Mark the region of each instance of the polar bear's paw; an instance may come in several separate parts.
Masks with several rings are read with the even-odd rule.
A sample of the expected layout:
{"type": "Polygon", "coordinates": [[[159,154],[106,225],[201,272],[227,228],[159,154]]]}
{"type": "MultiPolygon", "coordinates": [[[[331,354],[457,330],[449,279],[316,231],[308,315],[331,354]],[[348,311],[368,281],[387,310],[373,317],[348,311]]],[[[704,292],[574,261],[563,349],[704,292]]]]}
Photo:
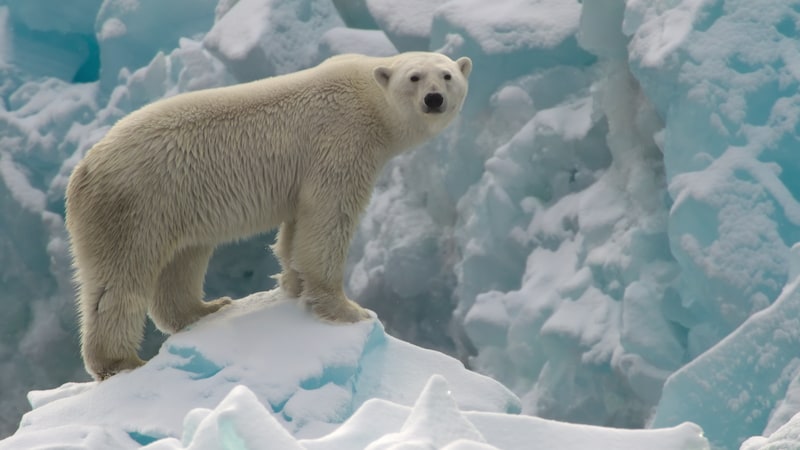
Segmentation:
{"type": "Polygon", "coordinates": [[[204,317],[218,311],[224,307],[232,304],[233,300],[229,296],[225,296],[212,300],[201,302],[200,307],[193,315],[191,314],[184,318],[186,322],[179,328],[179,330],[194,323],[204,317]]]}
{"type": "Polygon", "coordinates": [[[137,356],[132,356],[132,357],[121,359],[116,359],[87,361],[87,369],[94,377],[96,379],[101,381],[107,379],[120,372],[133,370],[145,364],[145,362],[137,356]]]}
{"type": "Polygon", "coordinates": [[[232,304],[233,302],[232,298],[225,296],[226,297],[221,297],[214,300],[207,301],[203,302],[203,306],[206,314],[210,314],[216,312],[221,308],[228,305],[232,304]]]}
{"type": "Polygon", "coordinates": [[[317,318],[324,321],[334,323],[352,323],[372,318],[370,313],[359,305],[346,297],[334,297],[332,296],[315,299],[306,299],[305,301],[307,306],[317,318]]]}
{"type": "Polygon", "coordinates": [[[283,290],[286,295],[291,298],[299,298],[302,293],[302,281],[298,273],[293,270],[288,270],[272,277],[278,281],[279,287],[283,290]]]}

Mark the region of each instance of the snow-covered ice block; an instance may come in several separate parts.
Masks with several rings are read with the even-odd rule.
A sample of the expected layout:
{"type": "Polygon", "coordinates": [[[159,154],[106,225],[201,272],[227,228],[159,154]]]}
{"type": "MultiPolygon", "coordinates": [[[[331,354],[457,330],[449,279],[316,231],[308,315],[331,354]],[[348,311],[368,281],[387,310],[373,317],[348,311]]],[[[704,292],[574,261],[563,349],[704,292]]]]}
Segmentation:
{"type": "Polygon", "coordinates": [[[652,430],[624,430],[556,422],[534,417],[460,410],[455,406],[446,378],[433,376],[412,408],[381,400],[369,400],[346,422],[334,432],[316,439],[299,440],[303,448],[309,450],[364,449],[404,448],[425,449],[476,449],[525,450],[533,447],[557,450],[620,450],[625,449],[704,450],[709,448],[700,428],[692,423],[685,423],[672,428],[652,430]]]}
{"type": "Polygon", "coordinates": [[[665,316],[662,305],[675,299],[671,287],[679,269],[668,249],[666,192],[660,153],[652,137],[662,124],[628,72],[625,41],[619,31],[625,10],[619,2],[610,8],[609,2],[584,2],[576,33],[599,58],[592,69],[558,66],[506,85],[492,96],[493,103],[523,111],[527,102],[531,117],[485,161],[483,176],[458,203],[460,222],[456,232],[462,255],[457,267],[459,304],[456,313],[476,351],[470,365],[510,385],[522,396],[524,412],[554,419],[620,426],[644,426],[645,417],[658,400],[662,383],[686,360],[682,332],[665,316]],[[554,85],[566,90],[558,93],[545,89],[554,85]],[[607,26],[589,26],[597,21],[607,26]],[[607,396],[612,390],[621,397],[607,396]]]}
{"type": "MultiPolygon", "coordinates": [[[[468,411],[458,405],[455,392],[443,375],[432,374],[412,406],[377,398],[364,402],[348,420],[324,436],[301,439],[289,432],[251,389],[242,385],[235,386],[216,406],[191,409],[184,417],[181,436],[159,438],[136,432],[124,432],[117,427],[83,424],[65,425],[16,436],[0,442],[0,449],[6,450],[46,446],[50,443],[71,448],[89,450],[103,448],[129,449],[166,450],[267,449],[294,450],[389,449],[494,450],[528,450],[532,442],[543,448],[558,450],[584,450],[588,448],[600,450],[642,449],[655,450],[709,450],[708,442],[703,438],[701,429],[694,424],[684,423],[672,428],[655,430],[622,430],[554,422],[542,419],[495,412],[468,411]]],[[[318,398],[307,409],[325,409],[330,399],[318,398]]]]}
{"type": "Polygon", "coordinates": [[[368,30],[340,27],[336,27],[327,31],[321,36],[319,44],[319,59],[324,59],[338,54],[351,53],[356,53],[371,56],[390,56],[396,54],[397,50],[382,30],[368,30]]]}
{"type": "Polygon", "coordinates": [[[385,416],[390,419],[371,430],[365,429],[359,442],[353,442],[347,425],[330,436],[320,439],[318,443],[309,442],[304,445],[308,449],[339,448],[364,448],[370,450],[387,450],[403,443],[413,442],[417,445],[424,445],[428,448],[442,448],[454,441],[461,439],[485,443],[484,439],[472,423],[467,420],[459,409],[451,394],[446,379],[440,375],[434,375],[429,380],[410,411],[404,410],[405,420],[396,432],[396,415],[390,413],[385,416]],[[370,442],[368,436],[377,438],[370,442]]]}
{"type": "Polygon", "coordinates": [[[800,55],[797,43],[797,2],[761,0],[725,3],[698,1],[670,2],[628,2],[623,30],[631,37],[631,70],[666,123],[660,138],[672,204],[669,235],[671,249],[682,269],[677,285],[685,312],[680,323],[689,329],[689,357],[694,357],[711,347],[750,316],[776,299],[787,281],[787,262],[790,245],[800,240],[800,213],[796,130],[800,122],[797,65],[800,55]]]}
{"type": "Polygon", "coordinates": [[[500,0],[489,2],[478,0],[449,0],[435,10],[431,27],[429,49],[440,51],[453,56],[468,55],[474,58],[474,69],[470,78],[470,98],[481,105],[505,81],[546,68],[559,65],[586,66],[595,61],[594,57],[579,47],[576,38],[581,12],[581,3],[556,0],[500,0]]]}
{"type": "Polygon", "coordinates": [[[132,71],[146,65],[159,52],[167,53],[178,46],[179,38],[199,38],[213,25],[216,0],[172,0],[150,1],[105,0],[97,15],[95,29],[99,43],[101,64],[100,71],[101,86],[108,92],[118,84],[119,71],[124,67],[132,71]]]}
{"type": "Polygon", "coordinates": [[[96,107],[97,84],[70,84],[56,78],[46,78],[14,86],[13,79],[0,76],[0,84],[11,85],[11,92],[0,101],[0,213],[0,302],[5,311],[0,318],[0,348],[1,372],[0,428],[11,433],[26,405],[24,396],[34,382],[40,387],[57,385],[76,377],[80,359],[76,352],[76,340],[72,339],[75,327],[73,293],[66,235],[63,225],[63,195],[51,195],[50,184],[58,168],[74,149],[74,143],[93,120],[96,107]]]}
{"type": "Polygon", "coordinates": [[[682,269],[674,287],[680,295],[664,309],[674,323],[686,329],[687,356],[695,360],[669,378],[656,413],[655,423],[663,425],[694,418],[705,429],[711,442],[734,449],[749,435],[772,432],[799,409],[792,389],[798,374],[797,295],[795,276],[790,273],[794,257],[789,247],[800,240],[800,166],[797,161],[797,130],[800,125],[798,2],[773,0],[722,3],[702,1],[654,2],[628,1],[622,30],[630,37],[630,68],[664,121],[664,129],[657,134],[663,153],[669,193],[672,200],[669,222],[670,249],[682,269]]]}
{"type": "Polygon", "coordinates": [[[317,53],[320,37],[329,29],[344,24],[329,0],[310,0],[299,2],[291,0],[242,0],[237,2],[216,21],[203,40],[204,46],[226,64],[227,68],[240,81],[250,81],[264,77],[288,73],[309,67],[320,61],[317,53]]]}
{"type": "MultiPolygon", "coordinates": [[[[486,377],[467,371],[460,362],[442,354],[413,346],[386,335],[378,321],[371,320],[349,325],[334,325],[319,322],[293,300],[283,298],[279,289],[243,299],[168,339],[159,353],[142,368],[117,375],[101,383],[68,384],[54,390],[31,393],[30,400],[35,409],[24,416],[17,435],[0,444],[0,448],[19,448],[15,442],[24,442],[33,434],[50,435],[52,429],[106,427],[110,436],[118,436],[120,430],[139,443],[180,436],[184,417],[194,408],[214,409],[237,385],[247,386],[280,424],[296,436],[319,436],[346,420],[362,403],[371,398],[378,398],[404,405],[412,404],[432,374],[441,374],[450,380],[454,400],[460,409],[516,413],[520,410],[519,400],[500,384],[486,377]]],[[[194,414],[189,415],[200,430],[202,423],[223,420],[215,415],[212,419],[194,414]]],[[[237,394],[232,402],[250,401],[237,394]]]]}
{"type": "MultiPolygon", "coordinates": [[[[654,427],[670,426],[685,420],[701,423],[710,441],[721,448],[737,448],[747,437],[772,432],[797,412],[797,381],[800,374],[800,278],[795,278],[771,306],[755,314],[718,344],[676,372],[668,379],[653,422],[654,427]],[[780,410],[783,397],[793,401],[780,410]]],[[[800,265],[800,245],[795,245],[792,256],[795,269],[800,265]]]]}
{"type": "Polygon", "coordinates": [[[222,62],[214,57],[197,41],[182,37],[175,49],[166,54],[159,51],[147,65],[132,72],[123,69],[120,75],[121,85],[117,87],[107,109],[117,109],[120,113],[132,111],[163,98],[172,96],[179,93],[231,84],[235,81],[222,62]]]}
{"type": "Polygon", "coordinates": [[[795,450],[800,449],[800,414],[797,414],[782,426],[767,436],[754,436],[749,438],[742,443],[740,450],[795,450]]]}
{"type": "Polygon", "coordinates": [[[230,392],[214,409],[195,408],[185,416],[183,434],[180,440],[173,438],[164,438],[143,447],[149,450],[183,449],[202,450],[230,449],[241,448],[271,448],[285,450],[302,450],[302,448],[291,435],[267,410],[259,401],[255,394],[244,386],[240,385],[233,388],[230,392]]]}
{"type": "Polygon", "coordinates": [[[407,0],[400,2],[392,0],[366,0],[366,4],[371,15],[399,51],[428,51],[434,13],[441,4],[447,0],[407,0]]]}
{"type": "MultiPolygon", "coordinates": [[[[288,432],[250,389],[241,385],[234,387],[214,408],[194,408],[185,415],[181,437],[167,437],[159,439],[139,433],[123,433],[120,429],[89,425],[63,426],[13,438],[0,443],[1,449],[18,449],[21,445],[42,446],[50,442],[86,450],[112,447],[119,449],[143,448],[149,450],[203,450],[236,449],[325,450],[357,449],[374,450],[390,449],[493,450],[528,450],[533,442],[538,447],[556,450],[584,450],[588,448],[599,450],[645,449],[652,450],[710,450],[699,426],[686,422],[673,428],[653,430],[623,430],[562,423],[536,418],[493,412],[466,411],[459,407],[451,387],[445,377],[434,373],[429,379],[413,405],[409,406],[382,399],[371,399],[361,405],[355,413],[335,430],[321,437],[300,439],[288,432]]],[[[325,401],[317,400],[312,407],[325,409],[325,401]]]]}

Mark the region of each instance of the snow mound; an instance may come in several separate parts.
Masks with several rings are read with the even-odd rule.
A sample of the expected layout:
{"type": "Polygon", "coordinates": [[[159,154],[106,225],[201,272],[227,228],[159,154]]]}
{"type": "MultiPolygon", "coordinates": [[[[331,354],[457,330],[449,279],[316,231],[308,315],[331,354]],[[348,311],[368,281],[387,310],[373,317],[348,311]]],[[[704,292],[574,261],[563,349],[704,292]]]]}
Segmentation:
{"type": "MultiPolygon", "coordinates": [[[[245,385],[286,429],[296,436],[316,436],[343,422],[367,399],[378,398],[401,404],[411,404],[432,375],[441,374],[450,380],[455,401],[463,409],[502,412],[519,412],[519,399],[498,383],[484,376],[467,371],[457,360],[435,352],[418,348],[386,335],[378,321],[372,320],[350,325],[335,325],[317,322],[294,301],[283,298],[279,289],[250,296],[170,337],[156,356],[140,369],[119,374],[104,382],[68,383],[57,389],[31,392],[28,398],[34,410],[24,416],[17,434],[4,448],[16,448],[14,442],[40,431],[74,427],[89,428],[102,427],[109,436],[128,435],[141,444],[171,436],[179,436],[186,416],[195,408],[214,408],[237,386],[245,385]]],[[[200,422],[196,414],[189,414],[200,422]]]]}
{"type": "Polygon", "coordinates": [[[116,375],[104,382],[70,383],[49,391],[32,391],[28,398],[34,409],[24,416],[17,434],[0,442],[0,450],[25,449],[50,445],[80,449],[217,449],[221,448],[340,449],[440,448],[445,449],[488,448],[527,449],[530,442],[548,442],[547,448],[595,448],[708,449],[699,427],[688,423],[664,430],[616,430],[564,424],[518,415],[521,402],[499,383],[465,369],[458,361],[437,352],[422,349],[388,336],[376,319],[349,325],[328,324],[317,321],[295,301],[285,298],[278,289],[249,296],[169,338],[156,356],[140,369],[116,375]]]}

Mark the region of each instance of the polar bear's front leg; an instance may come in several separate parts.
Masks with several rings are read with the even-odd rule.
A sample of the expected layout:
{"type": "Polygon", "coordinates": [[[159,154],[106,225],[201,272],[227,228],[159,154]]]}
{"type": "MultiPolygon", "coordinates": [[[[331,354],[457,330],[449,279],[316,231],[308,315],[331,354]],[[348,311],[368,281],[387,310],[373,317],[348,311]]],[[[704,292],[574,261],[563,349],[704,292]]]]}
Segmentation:
{"type": "Polygon", "coordinates": [[[353,208],[353,213],[347,214],[347,205],[340,204],[341,200],[319,203],[307,208],[301,207],[297,218],[292,253],[293,267],[298,271],[303,283],[302,299],[316,316],[325,321],[345,323],[354,322],[370,318],[369,312],[345,296],[343,289],[344,264],[351,239],[360,210],[353,208]]]}
{"type": "Polygon", "coordinates": [[[338,323],[352,323],[371,318],[372,317],[369,312],[353,301],[347,298],[343,293],[331,295],[323,294],[316,296],[306,298],[305,303],[315,316],[324,321],[338,323]]]}
{"type": "Polygon", "coordinates": [[[215,312],[221,308],[232,303],[230,297],[225,297],[211,301],[203,302],[203,283],[209,260],[213,252],[213,247],[206,245],[197,245],[184,248],[173,254],[171,260],[161,271],[156,284],[155,293],[149,306],[150,315],[157,327],[165,333],[175,333],[205,316],[215,312]]]}
{"type": "Polygon", "coordinates": [[[302,293],[302,280],[296,270],[292,266],[292,253],[296,223],[293,221],[288,221],[281,224],[279,231],[276,238],[276,242],[271,248],[278,259],[282,269],[282,272],[274,277],[278,282],[281,289],[290,297],[295,298],[299,298],[302,293]]]}

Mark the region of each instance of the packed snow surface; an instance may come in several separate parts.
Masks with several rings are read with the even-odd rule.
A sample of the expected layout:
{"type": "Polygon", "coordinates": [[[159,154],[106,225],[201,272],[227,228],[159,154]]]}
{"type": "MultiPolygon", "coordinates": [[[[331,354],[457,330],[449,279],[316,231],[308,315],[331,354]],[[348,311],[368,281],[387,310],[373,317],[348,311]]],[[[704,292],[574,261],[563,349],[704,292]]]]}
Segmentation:
{"type": "Polygon", "coordinates": [[[554,449],[605,448],[708,449],[699,427],[690,423],[663,430],[610,430],[519,416],[520,405],[517,397],[493,379],[466,370],[460,362],[441,353],[416,347],[387,335],[376,319],[349,325],[324,324],[313,318],[296,300],[284,298],[279,289],[247,297],[169,338],[155,357],[139,369],[114,376],[103,382],[69,383],[52,390],[31,392],[28,397],[34,409],[23,417],[18,433],[0,443],[2,450],[41,448],[48,446],[76,448],[218,449],[222,448],[339,449],[439,448],[456,449],[475,448],[528,449],[530,442],[541,442],[554,449]]]}

